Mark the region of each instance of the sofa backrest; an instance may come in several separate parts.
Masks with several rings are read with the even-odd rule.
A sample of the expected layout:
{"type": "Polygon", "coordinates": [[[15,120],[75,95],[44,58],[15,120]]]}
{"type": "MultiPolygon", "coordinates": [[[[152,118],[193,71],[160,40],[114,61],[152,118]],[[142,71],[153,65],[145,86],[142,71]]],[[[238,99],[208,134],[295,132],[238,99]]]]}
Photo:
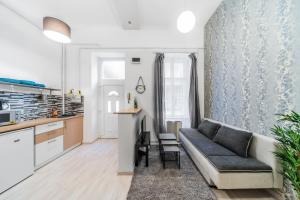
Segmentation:
{"type": "MultiPolygon", "coordinates": [[[[274,188],[282,188],[283,186],[283,178],[281,174],[279,172],[281,171],[281,167],[278,161],[273,153],[276,149],[276,145],[277,141],[273,138],[262,135],[255,133],[253,133],[253,137],[249,152],[250,156],[272,167],[273,171],[274,184],[274,188]]],[[[210,119],[207,119],[207,120],[221,124],[222,126],[226,126],[232,128],[245,131],[245,130],[240,128],[228,125],[221,122],[210,119]]]]}

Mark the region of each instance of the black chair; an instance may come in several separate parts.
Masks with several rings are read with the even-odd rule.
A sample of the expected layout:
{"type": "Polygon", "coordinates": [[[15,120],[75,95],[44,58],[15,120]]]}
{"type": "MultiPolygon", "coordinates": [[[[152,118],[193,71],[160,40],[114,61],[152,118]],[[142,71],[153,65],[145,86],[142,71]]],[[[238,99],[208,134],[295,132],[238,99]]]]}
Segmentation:
{"type": "Polygon", "coordinates": [[[142,132],[140,136],[138,138],[135,145],[135,166],[139,166],[138,165],[142,158],[142,156],[146,156],[145,162],[145,166],[148,167],[149,165],[149,157],[150,141],[150,132],[146,131],[148,132],[142,132]]]}

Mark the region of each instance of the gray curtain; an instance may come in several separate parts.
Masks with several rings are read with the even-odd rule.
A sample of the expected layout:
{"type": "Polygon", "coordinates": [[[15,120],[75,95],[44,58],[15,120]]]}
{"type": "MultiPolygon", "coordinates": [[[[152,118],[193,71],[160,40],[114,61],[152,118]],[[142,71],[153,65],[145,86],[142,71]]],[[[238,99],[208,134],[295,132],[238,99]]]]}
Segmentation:
{"type": "Polygon", "coordinates": [[[189,112],[191,124],[191,128],[197,128],[200,123],[201,119],[200,112],[200,107],[198,89],[198,83],[197,64],[197,59],[194,53],[193,53],[189,55],[189,56],[191,60],[191,65],[190,80],[189,99],[189,112]]]}
{"type": "Polygon", "coordinates": [[[154,123],[156,134],[163,133],[166,131],[165,128],[165,103],[164,98],[165,100],[164,93],[164,54],[162,53],[157,53],[156,56],[154,64],[154,123]]]}

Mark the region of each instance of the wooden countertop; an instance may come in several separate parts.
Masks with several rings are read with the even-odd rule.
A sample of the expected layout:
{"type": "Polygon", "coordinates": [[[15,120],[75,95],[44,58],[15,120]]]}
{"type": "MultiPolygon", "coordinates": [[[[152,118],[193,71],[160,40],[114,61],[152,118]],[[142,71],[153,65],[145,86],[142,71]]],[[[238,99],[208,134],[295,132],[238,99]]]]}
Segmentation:
{"type": "Polygon", "coordinates": [[[6,132],[14,131],[16,130],[33,127],[39,125],[45,124],[53,122],[62,121],[70,119],[79,117],[83,117],[83,115],[81,114],[78,115],[69,117],[61,118],[43,118],[32,120],[30,120],[18,123],[13,125],[9,125],[0,127],[0,134],[6,132]]]}
{"type": "Polygon", "coordinates": [[[136,108],[138,109],[132,108],[128,108],[130,109],[125,109],[118,112],[114,112],[114,114],[137,114],[142,111],[142,108],[136,108]]]}

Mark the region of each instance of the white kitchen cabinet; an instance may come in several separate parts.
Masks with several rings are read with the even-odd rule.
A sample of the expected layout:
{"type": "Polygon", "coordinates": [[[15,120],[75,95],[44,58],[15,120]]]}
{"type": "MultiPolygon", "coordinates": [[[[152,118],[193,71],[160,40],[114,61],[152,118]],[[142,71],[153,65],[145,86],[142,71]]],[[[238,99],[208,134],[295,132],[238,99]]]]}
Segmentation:
{"type": "Polygon", "coordinates": [[[63,148],[63,140],[64,140],[63,136],[58,136],[60,137],[57,137],[48,141],[48,155],[51,159],[52,158],[62,153],[63,153],[64,149],[63,148]]]}
{"type": "Polygon", "coordinates": [[[35,166],[37,166],[41,165],[41,164],[46,162],[49,158],[48,153],[48,141],[46,141],[39,144],[36,144],[35,147],[35,166]]]}
{"type": "Polygon", "coordinates": [[[24,129],[16,131],[5,133],[0,134],[0,162],[1,160],[0,167],[0,193],[8,189],[21,181],[29,176],[33,174],[34,168],[34,131],[33,127],[28,129],[24,129]]]}
{"type": "Polygon", "coordinates": [[[35,133],[36,135],[52,131],[58,129],[63,128],[64,126],[64,122],[62,121],[57,121],[59,122],[54,122],[46,124],[36,126],[36,130],[35,133]]]}
{"type": "Polygon", "coordinates": [[[63,153],[63,136],[59,136],[59,137],[54,138],[43,142],[35,145],[35,163],[36,167],[38,167],[49,161],[62,153],[63,153]]]}

